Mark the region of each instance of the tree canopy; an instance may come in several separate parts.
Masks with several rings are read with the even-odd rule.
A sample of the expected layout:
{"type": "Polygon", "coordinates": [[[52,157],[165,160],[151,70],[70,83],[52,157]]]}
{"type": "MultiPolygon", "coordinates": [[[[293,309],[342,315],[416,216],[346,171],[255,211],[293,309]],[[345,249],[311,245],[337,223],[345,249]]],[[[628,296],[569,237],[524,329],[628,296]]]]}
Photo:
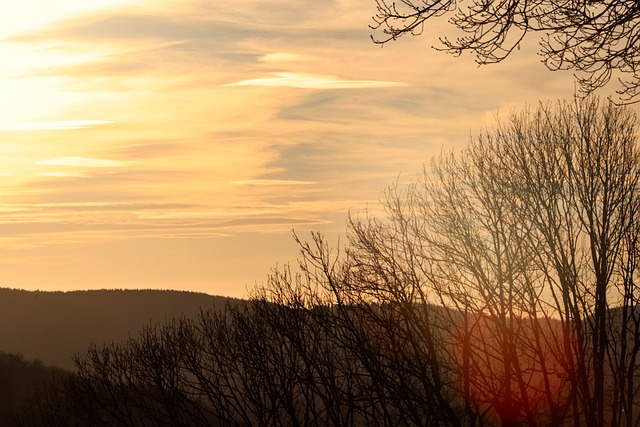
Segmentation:
{"type": "Polygon", "coordinates": [[[533,0],[402,0],[398,1],[376,0],[377,10],[372,27],[379,32],[372,37],[375,42],[383,44],[407,34],[416,35],[421,34],[427,23],[439,17],[447,16],[451,25],[462,31],[462,35],[453,39],[441,37],[442,46],[436,48],[458,55],[466,51],[473,52],[479,64],[498,63],[505,59],[519,46],[528,33],[541,33],[540,54],[545,65],[551,70],[574,70],[582,94],[588,94],[607,84],[618,71],[621,88],[618,92],[622,102],[636,102],[640,85],[640,6],[636,0],[533,0]]]}

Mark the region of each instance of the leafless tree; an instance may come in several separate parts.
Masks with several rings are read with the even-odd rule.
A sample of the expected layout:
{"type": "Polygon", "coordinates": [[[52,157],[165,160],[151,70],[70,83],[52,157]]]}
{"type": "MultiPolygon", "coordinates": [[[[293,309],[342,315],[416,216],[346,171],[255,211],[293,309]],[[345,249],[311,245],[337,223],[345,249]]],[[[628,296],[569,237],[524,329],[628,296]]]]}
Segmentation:
{"type": "Polygon", "coordinates": [[[418,335],[418,330],[432,324],[449,333],[429,333],[438,338],[433,360],[459,382],[450,383],[467,408],[466,422],[472,425],[491,422],[506,425],[563,425],[570,421],[577,425],[635,425],[640,422],[637,377],[638,360],[637,257],[639,160],[635,117],[626,109],[592,98],[582,101],[545,105],[510,116],[506,122],[478,137],[461,155],[440,155],[417,183],[405,188],[392,187],[386,201],[388,220],[365,218],[352,220],[349,261],[353,279],[352,291],[363,292],[378,301],[408,301],[414,315],[433,303],[445,308],[437,322],[417,319],[411,335],[426,343],[430,334],[418,335]]]}
{"type": "Polygon", "coordinates": [[[300,273],[295,281],[285,280],[276,272],[264,293],[266,299],[272,301],[305,301],[318,328],[324,328],[330,347],[338,351],[337,355],[348,363],[349,368],[341,371],[339,384],[350,386],[340,392],[342,396],[348,396],[354,407],[353,425],[409,426],[422,425],[462,426],[457,411],[458,407],[443,366],[439,366],[434,341],[438,338],[430,325],[431,309],[419,306],[400,291],[392,298],[380,297],[379,293],[384,293],[384,282],[388,280],[398,284],[403,271],[392,268],[401,265],[401,259],[388,270],[384,271],[388,258],[379,257],[380,252],[371,257],[360,251],[362,259],[356,261],[354,249],[350,249],[346,261],[333,254],[325,240],[318,234],[313,234],[311,242],[299,241],[301,249],[300,273]]]}
{"type": "MultiPolygon", "coordinates": [[[[552,298],[539,298],[553,308],[553,315],[560,318],[563,326],[567,373],[573,380],[572,402],[575,421],[581,418],[580,425],[605,425],[605,417],[612,417],[613,425],[621,425],[617,418],[622,412],[622,401],[632,413],[625,422],[638,422],[637,397],[624,392],[620,384],[614,389],[607,379],[636,370],[634,351],[625,343],[638,341],[628,330],[633,324],[631,313],[637,315],[633,298],[624,298],[625,293],[637,294],[633,278],[637,276],[636,236],[638,231],[636,217],[640,201],[638,197],[639,166],[636,119],[629,111],[607,103],[600,104],[595,98],[583,102],[543,107],[512,118],[509,125],[502,127],[493,140],[486,136],[481,144],[494,148],[491,158],[497,160],[490,168],[501,168],[509,179],[504,183],[516,197],[512,199],[523,222],[534,231],[536,250],[529,253],[536,258],[534,271],[544,275],[544,289],[552,298]],[[620,362],[613,373],[607,369],[612,357],[620,362]],[[608,396],[620,396],[617,402],[610,402],[608,396]],[[628,315],[619,321],[621,311],[628,315]]],[[[627,380],[634,383],[632,374],[627,380]]]]}
{"type": "Polygon", "coordinates": [[[635,0],[539,0],[533,1],[511,0],[492,1],[484,0],[402,0],[398,1],[376,0],[377,8],[372,28],[380,31],[382,35],[372,37],[376,43],[386,43],[407,34],[421,34],[425,26],[436,18],[448,16],[450,24],[462,33],[455,39],[441,37],[441,46],[436,48],[458,55],[466,51],[474,52],[478,64],[500,63],[517,48],[528,33],[541,34],[540,53],[549,70],[569,69],[575,71],[583,93],[588,94],[608,83],[615,71],[619,71],[622,88],[619,92],[622,101],[631,101],[636,99],[640,85],[640,8],[635,0]]]}

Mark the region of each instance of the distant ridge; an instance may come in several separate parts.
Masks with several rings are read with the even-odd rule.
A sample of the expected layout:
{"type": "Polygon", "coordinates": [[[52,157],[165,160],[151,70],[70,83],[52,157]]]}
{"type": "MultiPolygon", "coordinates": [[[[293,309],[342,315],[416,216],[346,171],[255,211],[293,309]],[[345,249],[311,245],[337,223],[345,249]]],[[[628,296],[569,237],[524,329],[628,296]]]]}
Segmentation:
{"type": "Polygon", "coordinates": [[[91,343],[100,344],[120,341],[136,335],[140,329],[152,322],[162,322],[168,317],[183,315],[194,318],[202,309],[222,307],[227,303],[238,303],[243,300],[186,291],[156,290],[95,290],[62,292],[58,291],[32,291],[4,288],[0,288],[0,351],[23,354],[27,358],[37,358],[46,364],[68,369],[73,368],[72,356],[77,353],[83,353],[91,343]]]}

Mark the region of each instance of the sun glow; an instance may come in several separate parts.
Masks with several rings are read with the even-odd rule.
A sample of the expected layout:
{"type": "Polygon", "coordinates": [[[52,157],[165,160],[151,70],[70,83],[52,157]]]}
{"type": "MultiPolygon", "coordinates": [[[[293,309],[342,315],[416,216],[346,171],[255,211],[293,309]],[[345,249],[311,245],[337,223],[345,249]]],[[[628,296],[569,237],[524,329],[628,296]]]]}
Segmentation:
{"type": "Polygon", "coordinates": [[[27,31],[37,29],[50,23],[70,17],[79,13],[88,12],[103,9],[109,7],[126,5],[135,3],[137,0],[94,0],[90,1],[82,0],[60,0],[56,1],[46,0],[23,0],[15,2],[8,2],[3,5],[3,12],[0,16],[0,39],[27,31]]]}
{"type": "Polygon", "coordinates": [[[92,126],[112,123],[111,121],[95,120],[62,120],[64,121],[22,122],[18,122],[6,123],[0,122],[0,131],[40,131],[63,130],[83,129],[92,126]]]}

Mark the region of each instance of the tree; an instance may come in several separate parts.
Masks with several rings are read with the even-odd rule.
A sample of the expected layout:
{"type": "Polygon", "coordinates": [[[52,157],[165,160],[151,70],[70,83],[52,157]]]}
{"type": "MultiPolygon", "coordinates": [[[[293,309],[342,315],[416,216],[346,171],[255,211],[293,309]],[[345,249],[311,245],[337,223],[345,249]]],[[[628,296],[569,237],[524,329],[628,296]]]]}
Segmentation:
{"type": "Polygon", "coordinates": [[[640,8],[635,0],[538,0],[534,1],[508,0],[493,1],[485,0],[402,0],[398,1],[376,0],[377,10],[372,28],[380,31],[381,35],[373,38],[374,42],[383,44],[407,34],[416,35],[422,33],[425,25],[439,17],[450,16],[449,23],[463,33],[455,39],[440,37],[442,46],[437,48],[456,55],[466,51],[473,52],[479,64],[498,63],[505,59],[517,48],[528,33],[538,33],[542,35],[540,42],[540,53],[545,64],[551,70],[574,70],[583,94],[589,94],[608,83],[616,70],[620,72],[620,82],[622,87],[618,92],[622,101],[627,102],[636,99],[640,85],[640,8]]]}
{"type": "Polygon", "coordinates": [[[514,115],[473,141],[461,155],[441,155],[419,181],[405,189],[391,188],[386,201],[389,220],[353,220],[350,260],[356,285],[386,302],[402,299],[449,308],[443,328],[450,331],[440,354],[450,352],[451,372],[461,383],[457,392],[465,402],[471,424],[484,417],[499,419],[502,425],[558,425],[572,420],[575,425],[635,425],[640,422],[638,384],[638,317],[637,260],[640,162],[636,136],[636,118],[627,110],[590,97],[582,102],[543,105],[514,115]]]}

